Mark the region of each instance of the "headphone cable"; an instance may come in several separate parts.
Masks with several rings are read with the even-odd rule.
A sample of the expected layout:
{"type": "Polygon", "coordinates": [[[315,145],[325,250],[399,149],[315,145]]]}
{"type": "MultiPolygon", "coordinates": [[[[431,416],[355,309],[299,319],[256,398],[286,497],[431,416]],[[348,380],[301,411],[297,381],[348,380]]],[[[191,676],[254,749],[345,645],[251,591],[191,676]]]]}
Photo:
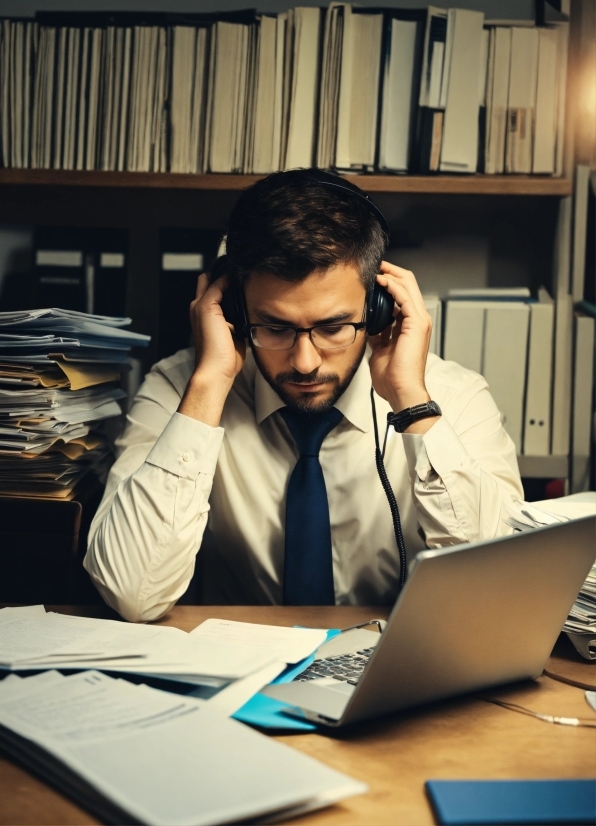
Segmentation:
{"type": "Polygon", "coordinates": [[[374,396],[374,390],[371,386],[371,403],[372,409],[375,440],[375,456],[377,471],[391,510],[394,531],[400,562],[400,573],[399,577],[400,589],[404,586],[407,579],[407,560],[399,510],[396,498],[388,478],[384,462],[384,457],[390,423],[388,421],[383,446],[383,450],[381,452],[374,396]]]}

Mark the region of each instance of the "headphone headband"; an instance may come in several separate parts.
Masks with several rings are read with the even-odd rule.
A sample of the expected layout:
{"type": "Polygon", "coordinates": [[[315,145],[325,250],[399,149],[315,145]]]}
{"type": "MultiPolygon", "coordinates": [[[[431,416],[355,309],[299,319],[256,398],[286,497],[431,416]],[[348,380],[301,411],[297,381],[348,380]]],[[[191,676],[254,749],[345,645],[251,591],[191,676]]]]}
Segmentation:
{"type": "Polygon", "coordinates": [[[379,222],[382,229],[388,238],[390,234],[389,227],[386,219],[380,209],[375,205],[367,194],[358,188],[340,179],[336,182],[323,179],[318,176],[313,176],[313,179],[323,186],[335,188],[352,195],[365,202],[370,210],[375,216],[379,222]]]}

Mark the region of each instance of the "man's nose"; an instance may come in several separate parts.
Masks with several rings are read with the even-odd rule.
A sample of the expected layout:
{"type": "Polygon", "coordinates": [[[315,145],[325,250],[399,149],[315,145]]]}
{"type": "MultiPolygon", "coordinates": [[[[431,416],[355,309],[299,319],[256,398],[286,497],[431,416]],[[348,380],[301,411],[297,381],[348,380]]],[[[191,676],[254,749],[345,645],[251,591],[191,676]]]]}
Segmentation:
{"type": "Polygon", "coordinates": [[[312,372],[320,367],[323,361],[318,350],[312,343],[308,333],[299,333],[294,346],[291,351],[290,362],[294,369],[303,374],[307,374],[312,372]]]}

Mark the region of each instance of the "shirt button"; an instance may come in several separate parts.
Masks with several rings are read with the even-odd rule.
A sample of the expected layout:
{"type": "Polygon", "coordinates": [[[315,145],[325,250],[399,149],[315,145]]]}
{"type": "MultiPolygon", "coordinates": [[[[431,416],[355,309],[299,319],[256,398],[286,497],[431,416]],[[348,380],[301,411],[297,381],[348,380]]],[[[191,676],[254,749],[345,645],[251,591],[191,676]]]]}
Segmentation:
{"type": "Polygon", "coordinates": [[[190,456],[188,453],[184,453],[182,456],[183,461],[185,462],[189,462],[190,460],[190,456]]]}

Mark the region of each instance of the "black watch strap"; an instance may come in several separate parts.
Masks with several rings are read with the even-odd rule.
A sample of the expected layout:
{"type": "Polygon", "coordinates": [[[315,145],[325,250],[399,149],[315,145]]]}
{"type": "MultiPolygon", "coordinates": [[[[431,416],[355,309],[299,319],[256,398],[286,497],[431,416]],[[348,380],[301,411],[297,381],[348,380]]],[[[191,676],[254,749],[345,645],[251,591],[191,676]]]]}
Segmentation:
{"type": "Polygon", "coordinates": [[[426,418],[443,415],[441,409],[437,403],[433,401],[429,401],[403,410],[398,413],[387,413],[387,420],[388,424],[393,426],[397,432],[403,433],[413,422],[426,418]]]}

